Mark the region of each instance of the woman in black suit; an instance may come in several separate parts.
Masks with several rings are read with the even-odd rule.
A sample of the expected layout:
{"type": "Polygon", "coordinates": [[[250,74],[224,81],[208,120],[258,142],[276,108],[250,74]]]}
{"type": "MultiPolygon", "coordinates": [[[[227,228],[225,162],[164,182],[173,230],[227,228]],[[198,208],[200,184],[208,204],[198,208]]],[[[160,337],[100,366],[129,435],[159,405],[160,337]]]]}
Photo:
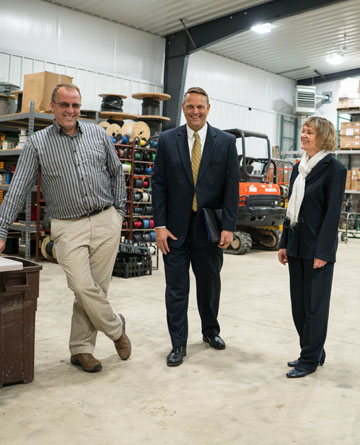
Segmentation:
{"type": "Polygon", "coordinates": [[[335,150],[336,142],[336,133],[332,123],[322,117],[309,117],[302,126],[301,142],[304,153],[300,162],[294,167],[290,181],[290,195],[278,257],[281,264],[289,266],[291,299],[293,320],[299,335],[301,351],[299,359],[287,363],[292,369],[285,375],[290,378],[303,377],[315,371],[325,360],[324,342],[326,338],[332,280],[338,240],[338,228],[346,178],[346,168],[332,156],[331,151],[335,150]]]}

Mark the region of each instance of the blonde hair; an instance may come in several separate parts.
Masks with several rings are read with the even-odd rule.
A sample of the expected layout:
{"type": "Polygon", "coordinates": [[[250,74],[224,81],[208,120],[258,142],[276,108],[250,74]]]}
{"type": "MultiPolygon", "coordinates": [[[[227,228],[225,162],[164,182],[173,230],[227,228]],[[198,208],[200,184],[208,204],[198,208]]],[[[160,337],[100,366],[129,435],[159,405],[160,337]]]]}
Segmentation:
{"type": "Polygon", "coordinates": [[[336,141],[337,143],[336,132],[334,126],[330,121],[322,117],[312,116],[307,119],[304,123],[302,127],[303,128],[306,126],[311,127],[315,131],[316,135],[316,143],[318,148],[327,150],[328,151],[334,151],[336,148],[336,141]]]}

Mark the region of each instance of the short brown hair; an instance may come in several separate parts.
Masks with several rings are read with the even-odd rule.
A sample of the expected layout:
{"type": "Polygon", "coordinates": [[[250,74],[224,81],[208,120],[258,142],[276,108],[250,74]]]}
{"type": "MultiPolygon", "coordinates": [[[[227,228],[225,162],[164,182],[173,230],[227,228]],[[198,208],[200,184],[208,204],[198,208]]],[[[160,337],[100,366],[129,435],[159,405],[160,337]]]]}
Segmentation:
{"type": "Polygon", "coordinates": [[[56,85],[52,93],[51,98],[51,102],[55,103],[56,101],[56,95],[58,90],[62,87],[66,88],[71,90],[72,89],[76,90],[79,94],[81,100],[81,95],[79,87],[74,84],[66,83],[61,83],[57,85],[56,85]]]}
{"type": "Polygon", "coordinates": [[[304,123],[302,127],[307,126],[313,128],[316,134],[316,141],[318,148],[324,149],[328,151],[334,151],[336,148],[336,132],[333,124],[328,120],[322,117],[312,116],[307,119],[304,123]]]}
{"type": "Polygon", "coordinates": [[[185,102],[185,98],[187,94],[193,93],[200,94],[206,97],[207,105],[209,104],[209,99],[208,95],[206,91],[200,87],[191,87],[186,91],[184,95],[184,99],[183,102],[185,102]]]}

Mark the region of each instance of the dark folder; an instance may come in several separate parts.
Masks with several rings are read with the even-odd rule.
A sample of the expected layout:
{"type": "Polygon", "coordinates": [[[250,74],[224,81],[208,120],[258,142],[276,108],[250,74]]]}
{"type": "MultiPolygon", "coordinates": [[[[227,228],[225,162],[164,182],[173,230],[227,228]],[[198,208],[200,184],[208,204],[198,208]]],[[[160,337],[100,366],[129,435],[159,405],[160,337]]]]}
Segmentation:
{"type": "Polygon", "coordinates": [[[211,242],[220,242],[221,229],[222,209],[218,209],[202,208],[205,224],[207,232],[208,238],[211,242]]]}

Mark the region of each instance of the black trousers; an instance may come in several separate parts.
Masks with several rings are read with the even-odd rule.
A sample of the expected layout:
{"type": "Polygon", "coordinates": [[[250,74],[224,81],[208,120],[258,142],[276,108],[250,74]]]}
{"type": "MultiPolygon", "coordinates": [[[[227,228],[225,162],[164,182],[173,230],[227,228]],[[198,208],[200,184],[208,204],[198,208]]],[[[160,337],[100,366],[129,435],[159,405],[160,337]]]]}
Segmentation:
{"type": "Polygon", "coordinates": [[[165,295],[168,327],[173,347],[186,346],[188,335],[188,322],[187,315],[190,285],[189,270],[191,264],[196,280],[196,289],[198,310],[200,315],[203,335],[210,335],[219,334],[220,328],[217,318],[218,314],[221,288],[220,273],[223,262],[223,252],[216,244],[205,247],[195,246],[192,235],[192,220],[185,243],[179,247],[170,247],[170,252],[163,256],[164,261],[166,284],[166,291],[165,295]]]}
{"type": "Polygon", "coordinates": [[[290,288],[293,320],[299,336],[301,351],[299,359],[299,366],[311,370],[315,370],[322,357],[325,357],[324,345],[326,338],[328,321],[331,290],[333,277],[334,263],[327,263],[324,267],[317,269],[313,269],[313,260],[307,260],[299,258],[289,257],[288,261],[290,277],[290,288]]]}

